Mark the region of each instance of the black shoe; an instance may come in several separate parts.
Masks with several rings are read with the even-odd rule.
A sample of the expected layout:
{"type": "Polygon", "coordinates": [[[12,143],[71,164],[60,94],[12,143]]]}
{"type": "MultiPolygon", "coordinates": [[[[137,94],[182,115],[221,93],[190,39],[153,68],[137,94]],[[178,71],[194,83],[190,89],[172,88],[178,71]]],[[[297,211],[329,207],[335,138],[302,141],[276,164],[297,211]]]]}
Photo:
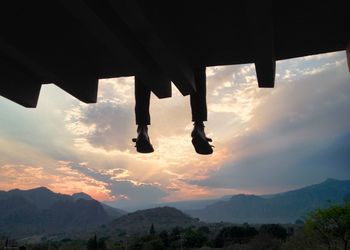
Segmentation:
{"type": "Polygon", "coordinates": [[[191,133],[192,141],[193,147],[194,145],[195,150],[198,154],[207,155],[212,154],[213,152],[213,146],[208,143],[213,141],[211,140],[213,139],[206,137],[204,130],[204,124],[202,123],[195,123],[193,130],[191,133]]]}
{"type": "Polygon", "coordinates": [[[132,141],[136,143],[135,147],[136,147],[137,152],[142,153],[150,153],[154,152],[154,149],[151,143],[150,144],[150,139],[148,135],[148,131],[147,126],[139,126],[137,130],[138,134],[137,138],[133,138],[132,141]]]}

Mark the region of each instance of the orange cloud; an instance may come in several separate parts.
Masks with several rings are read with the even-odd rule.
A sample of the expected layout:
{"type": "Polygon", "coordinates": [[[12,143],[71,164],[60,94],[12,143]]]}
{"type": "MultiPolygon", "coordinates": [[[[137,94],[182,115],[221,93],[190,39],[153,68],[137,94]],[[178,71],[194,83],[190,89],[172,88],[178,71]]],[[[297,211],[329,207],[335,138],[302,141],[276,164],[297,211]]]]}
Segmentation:
{"type": "Polygon", "coordinates": [[[58,163],[60,164],[55,172],[50,172],[50,170],[39,166],[17,165],[6,165],[0,166],[0,190],[8,190],[16,188],[23,189],[29,189],[41,186],[45,186],[55,192],[67,194],[71,194],[79,192],[84,192],[98,200],[111,200],[117,199],[111,195],[107,184],[101,181],[97,181],[78,172],[73,170],[62,163],[58,163]]]}

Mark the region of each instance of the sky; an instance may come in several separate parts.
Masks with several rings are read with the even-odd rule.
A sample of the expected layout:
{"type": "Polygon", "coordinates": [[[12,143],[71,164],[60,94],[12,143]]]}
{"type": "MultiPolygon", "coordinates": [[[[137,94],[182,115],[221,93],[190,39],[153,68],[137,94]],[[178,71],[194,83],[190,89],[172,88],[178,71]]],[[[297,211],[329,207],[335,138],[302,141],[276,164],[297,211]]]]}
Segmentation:
{"type": "Polygon", "coordinates": [[[205,128],[207,135],[213,139],[214,153],[209,156],[197,155],[192,147],[190,135],[192,128],[189,98],[181,95],[173,84],[173,98],[158,99],[153,95],[151,101],[151,125],[148,131],[156,151],[152,154],[138,154],[131,139],[137,135],[134,114],[134,77],[100,80],[97,104],[85,104],[74,98],[53,84],[43,85],[37,109],[27,109],[0,96],[0,190],[27,189],[44,186],[56,192],[68,194],[83,192],[117,207],[136,206],[172,201],[215,198],[242,193],[251,194],[271,194],[322,182],[327,178],[350,179],[350,80],[345,51],[279,61],[277,63],[275,89],[258,89],[254,64],[207,67],[207,87],[208,121],[205,128]]]}

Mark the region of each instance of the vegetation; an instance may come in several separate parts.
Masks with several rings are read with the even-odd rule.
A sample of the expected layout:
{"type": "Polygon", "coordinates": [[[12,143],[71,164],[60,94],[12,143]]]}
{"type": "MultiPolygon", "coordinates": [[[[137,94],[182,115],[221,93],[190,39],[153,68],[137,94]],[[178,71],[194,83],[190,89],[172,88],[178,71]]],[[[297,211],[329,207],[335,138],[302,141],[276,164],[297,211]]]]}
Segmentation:
{"type": "Polygon", "coordinates": [[[331,205],[327,208],[323,209],[317,209],[313,211],[307,216],[304,227],[292,238],[284,245],[284,249],[304,250],[309,249],[345,250],[349,249],[350,231],[350,203],[346,202],[342,205],[331,205]]]}
{"type": "Polygon", "coordinates": [[[99,240],[95,234],[94,237],[90,238],[87,242],[87,250],[107,250],[107,245],[106,247],[105,239],[101,238],[99,240]]]}
{"type": "MultiPolygon", "coordinates": [[[[300,221],[292,225],[269,224],[257,225],[250,225],[246,223],[242,225],[237,225],[221,223],[214,223],[202,225],[185,227],[177,227],[167,230],[159,230],[155,224],[151,223],[149,226],[149,231],[142,234],[134,234],[130,235],[126,232],[116,232],[114,236],[104,237],[93,235],[87,240],[74,240],[69,238],[65,238],[59,241],[55,241],[45,240],[37,244],[26,244],[20,249],[25,250],[63,250],[67,249],[86,250],[120,250],[124,249],[135,250],[144,250],[203,249],[229,249],[233,250],[237,249],[252,250],[311,250],[315,249],[322,250],[349,250],[350,232],[350,203],[345,203],[342,205],[330,205],[324,209],[317,209],[307,215],[304,221],[300,221]]],[[[6,237],[0,238],[0,248],[4,247],[6,237]]]]}
{"type": "MultiPolygon", "coordinates": [[[[120,250],[124,249],[135,250],[146,250],[198,249],[236,249],[236,247],[246,247],[243,249],[258,249],[256,248],[246,248],[253,244],[258,244],[258,241],[262,240],[267,243],[267,247],[273,244],[280,243],[279,236],[271,236],[265,236],[265,231],[258,230],[254,227],[247,224],[239,226],[233,225],[228,226],[223,224],[222,228],[216,224],[211,224],[207,226],[182,228],[176,227],[169,231],[165,230],[158,232],[156,227],[151,225],[148,234],[139,236],[135,235],[130,236],[125,235],[117,240],[109,238],[94,235],[86,241],[80,240],[72,240],[66,238],[56,242],[48,241],[35,244],[25,244],[25,250],[64,250],[68,249],[79,250],[120,250]],[[275,240],[272,244],[271,238],[275,240]]],[[[275,228],[275,225],[264,225],[259,228],[275,228]]],[[[266,230],[270,233],[271,230],[266,230]]]]}
{"type": "Polygon", "coordinates": [[[246,224],[242,227],[240,226],[236,226],[224,227],[215,238],[215,246],[221,248],[228,245],[237,244],[241,245],[244,244],[248,243],[252,238],[258,234],[258,232],[254,227],[250,227],[250,226],[246,224]]]}
{"type": "Polygon", "coordinates": [[[305,225],[306,232],[320,239],[323,243],[327,245],[328,249],[348,249],[349,242],[350,238],[350,203],[345,203],[345,206],[333,205],[326,209],[318,209],[310,213],[305,225]]]}

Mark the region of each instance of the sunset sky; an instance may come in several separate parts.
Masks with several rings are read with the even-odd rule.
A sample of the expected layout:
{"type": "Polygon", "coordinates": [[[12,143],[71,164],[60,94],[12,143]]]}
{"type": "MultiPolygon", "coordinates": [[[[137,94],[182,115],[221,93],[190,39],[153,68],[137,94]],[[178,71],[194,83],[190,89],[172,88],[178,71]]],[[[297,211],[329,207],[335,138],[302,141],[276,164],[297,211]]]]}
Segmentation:
{"type": "Polygon", "coordinates": [[[189,97],[183,97],[173,85],[173,98],[159,99],[152,95],[150,136],[156,152],[148,155],[137,154],[131,139],[137,135],[134,114],[134,77],[100,80],[97,104],[84,104],[54,85],[43,85],[37,109],[26,109],[0,96],[0,190],[23,189],[45,186],[56,192],[71,194],[84,191],[100,201],[108,201],[116,207],[135,206],[159,202],[211,198],[240,193],[266,194],[284,191],[320,182],[327,178],[350,179],[350,75],[348,71],[345,51],[282,61],[278,61],[275,89],[258,89],[254,64],[213,67],[207,68],[207,79],[209,120],[206,124],[206,131],[215,146],[213,156],[203,156],[196,154],[191,143],[190,135],[192,128],[189,97]]]}

